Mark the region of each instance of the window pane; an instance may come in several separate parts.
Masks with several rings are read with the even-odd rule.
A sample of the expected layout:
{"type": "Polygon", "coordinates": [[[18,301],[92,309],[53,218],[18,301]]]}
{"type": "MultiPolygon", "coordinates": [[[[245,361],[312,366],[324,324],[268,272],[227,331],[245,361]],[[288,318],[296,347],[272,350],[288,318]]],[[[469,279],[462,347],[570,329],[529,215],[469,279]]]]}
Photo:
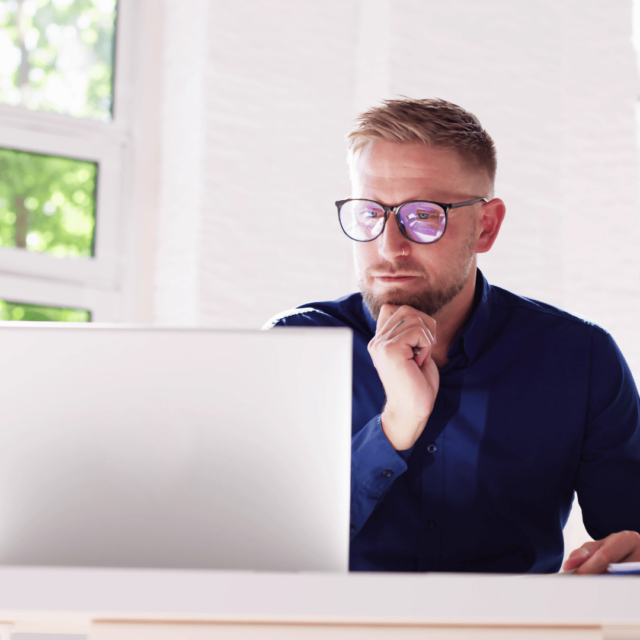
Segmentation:
{"type": "Polygon", "coordinates": [[[86,310],[18,303],[0,300],[0,320],[5,321],[45,321],[68,322],[91,322],[91,313],[86,310]]]}
{"type": "Polygon", "coordinates": [[[0,0],[0,101],[13,105],[55,112],[80,117],[110,120],[112,116],[113,88],[113,66],[116,11],[116,0],[0,0]]]}
{"type": "Polygon", "coordinates": [[[0,246],[24,248],[33,251],[47,252],[59,257],[93,256],[95,220],[95,198],[97,175],[97,163],[0,148],[0,246]]]}

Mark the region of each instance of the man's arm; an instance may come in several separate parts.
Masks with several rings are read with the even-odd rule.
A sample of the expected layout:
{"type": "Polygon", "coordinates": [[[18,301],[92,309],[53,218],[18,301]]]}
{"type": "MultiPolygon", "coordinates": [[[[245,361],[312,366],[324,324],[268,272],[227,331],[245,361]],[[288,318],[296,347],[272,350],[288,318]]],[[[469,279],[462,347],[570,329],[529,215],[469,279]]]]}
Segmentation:
{"type": "Polygon", "coordinates": [[[384,304],[381,309],[375,335],[369,344],[369,352],[385,390],[386,402],[381,418],[382,428],[391,445],[397,450],[411,449],[420,436],[433,409],[439,386],[439,373],[431,354],[436,342],[436,325],[433,319],[412,307],[384,304]]]}
{"type": "Polygon", "coordinates": [[[589,401],[586,430],[576,485],[586,529],[595,540],[573,551],[563,568],[579,574],[606,573],[609,563],[640,561],[640,448],[640,402],[631,372],[617,346],[610,336],[598,328],[594,328],[591,342],[589,401]]]}
{"type": "Polygon", "coordinates": [[[381,423],[381,416],[377,415],[356,434],[352,438],[350,535],[352,539],[357,535],[382,498],[386,495],[393,483],[407,468],[406,460],[412,450],[396,451],[384,433],[381,423]]]}
{"type": "MultiPolygon", "coordinates": [[[[374,417],[352,437],[351,510],[351,538],[358,533],[380,501],[387,494],[393,483],[407,468],[406,461],[432,410],[438,387],[439,377],[437,369],[431,358],[431,350],[435,341],[435,321],[410,307],[383,305],[374,337],[369,344],[369,352],[385,390],[386,404],[383,413],[374,417]]],[[[346,326],[335,318],[313,308],[298,309],[294,314],[272,319],[264,328],[295,326],[346,326]]]]}
{"type": "Polygon", "coordinates": [[[426,424],[434,405],[439,383],[439,374],[431,355],[435,340],[435,320],[411,307],[385,304],[381,309],[374,338],[369,343],[368,350],[384,388],[386,399],[383,413],[372,420],[352,439],[351,521],[351,538],[358,533],[379,502],[387,493],[395,479],[407,469],[406,460],[426,424]]]}

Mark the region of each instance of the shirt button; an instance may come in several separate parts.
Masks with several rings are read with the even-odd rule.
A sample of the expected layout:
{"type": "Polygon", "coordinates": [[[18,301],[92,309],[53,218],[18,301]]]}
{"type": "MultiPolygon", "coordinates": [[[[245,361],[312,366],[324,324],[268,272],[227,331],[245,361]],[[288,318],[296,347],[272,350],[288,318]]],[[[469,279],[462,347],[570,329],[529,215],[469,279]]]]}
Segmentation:
{"type": "Polygon", "coordinates": [[[393,471],[389,470],[386,470],[382,472],[383,477],[388,478],[389,478],[393,475],[393,471]]]}
{"type": "Polygon", "coordinates": [[[427,520],[425,524],[425,525],[427,529],[431,529],[435,526],[435,522],[432,520],[427,520]]]}
{"type": "Polygon", "coordinates": [[[437,451],[437,448],[435,444],[430,444],[427,448],[428,452],[433,453],[437,451]]]}

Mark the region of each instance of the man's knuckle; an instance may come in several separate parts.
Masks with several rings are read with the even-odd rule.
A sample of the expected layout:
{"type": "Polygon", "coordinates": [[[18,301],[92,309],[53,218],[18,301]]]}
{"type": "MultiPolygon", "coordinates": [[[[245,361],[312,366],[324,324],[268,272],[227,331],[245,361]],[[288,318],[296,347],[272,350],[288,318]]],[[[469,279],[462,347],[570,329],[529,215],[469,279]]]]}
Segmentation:
{"type": "Polygon", "coordinates": [[[615,561],[616,559],[613,553],[609,548],[604,547],[599,550],[598,555],[598,559],[603,563],[608,564],[615,561]]]}

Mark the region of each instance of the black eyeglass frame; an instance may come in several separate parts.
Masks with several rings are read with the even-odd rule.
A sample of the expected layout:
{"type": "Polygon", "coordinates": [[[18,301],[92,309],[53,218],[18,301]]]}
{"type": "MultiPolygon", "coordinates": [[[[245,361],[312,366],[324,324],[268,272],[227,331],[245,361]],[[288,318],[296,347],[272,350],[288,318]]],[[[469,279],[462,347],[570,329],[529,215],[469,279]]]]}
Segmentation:
{"type": "Polygon", "coordinates": [[[394,206],[387,206],[373,200],[361,198],[349,198],[334,202],[337,208],[340,226],[347,237],[356,242],[370,242],[380,237],[384,231],[389,213],[393,212],[400,231],[406,239],[417,244],[432,244],[440,240],[445,234],[448,224],[448,212],[453,209],[472,205],[482,201],[488,202],[487,198],[483,197],[457,203],[441,203],[433,201],[421,200],[407,201],[394,206]],[[400,220],[398,213],[400,208],[405,205],[419,202],[423,202],[436,205],[443,209],[445,218],[445,226],[441,236],[430,242],[421,242],[410,237],[400,220]],[[348,202],[354,201],[370,202],[379,206],[383,209],[385,218],[379,234],[374,237],[369,239],[359,240],[351,237],[346,231],[342,223],[340,212],[342,206],[348,202]]]}

